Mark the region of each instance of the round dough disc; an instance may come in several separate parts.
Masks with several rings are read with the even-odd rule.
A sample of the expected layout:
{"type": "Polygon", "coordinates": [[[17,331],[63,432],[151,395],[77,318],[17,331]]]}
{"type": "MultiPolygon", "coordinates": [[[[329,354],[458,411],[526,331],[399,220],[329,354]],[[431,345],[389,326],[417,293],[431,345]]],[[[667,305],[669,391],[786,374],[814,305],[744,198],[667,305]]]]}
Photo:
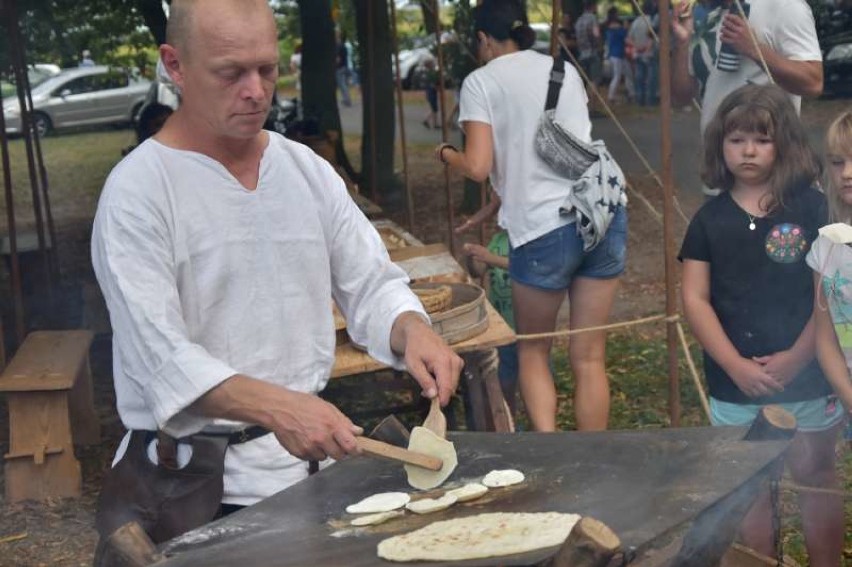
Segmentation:
{"type": "Polygon", "coordinates": [[[361,516],[353,519],[350,524],[354,526],[362,526],[377,525],[394,518],[404,516],[404,510],[394,510],[392,511],[383,512],[361,516]]]}
{"type": "Polygon", "coordinates": [[[434,522],[418,530],[386,539],[379,543],[377,551],[379,557],[393,561],[451,561],[488,558],[526,552],[561,545],[580,519],[580,515],[549,512],[545,513],[498,513],[482,514],[461,518],[434,522]]]}
{"type": "Polygon", "coordinates": [[[409,484],[416,489],[429,490],[440,485],[451,475],[458,463],[457,456],[453,443],[449,442],[428,429],[419,426],[412,429],[410,436],[408,450],[419,452],[442,459],[443,465],[439,471],[432,471],[421,467],[405,464],[409,484]]]}
{"type": "Polygon", "coordinates": [[[489,488],[479,483],[469,483],[459,488],[448,491],[446,494],[455,496],[459,503],[470,501],[479,498],[488,492],[489,488]]]}
{"type": "Polygon", "coordinates": [[[406,508],[411,511],[418,514],[426,514],[445,510],[457,502],[457,498],[454,496],[446,493],[445,495],[437,499],[428,498],[410,502],[406,506],[406,508]]]}
{"type": "Polygon", "coordinates": [[[352,514],[371,514],[392,511],[403,507],[410,501],[410,497],[407,493],[397,492],[387,492],[372,495],[354,504],[347,506],[346,512],[352,514]]]}
{"type": "Polygon", "coordinates": [[[506,487],[523,482],[525,478],[522,472],[512,469],[507,469],[505,470],[494,470],[488,473],[483,479],[482,484],[490,488],[506,487]]]}

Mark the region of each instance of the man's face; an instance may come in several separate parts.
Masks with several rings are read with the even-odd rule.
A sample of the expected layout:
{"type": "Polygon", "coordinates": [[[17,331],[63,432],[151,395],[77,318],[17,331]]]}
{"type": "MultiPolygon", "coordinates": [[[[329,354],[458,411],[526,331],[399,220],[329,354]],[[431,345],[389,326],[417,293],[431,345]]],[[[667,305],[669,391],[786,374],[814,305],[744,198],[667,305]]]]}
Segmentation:
{"type": "Polygon", "coordinates": [[[198,134],[208,133],[221,138],[250,139],[258,134],[268,114],[278,75],[278,59],[277,32],[270,14],[264,10],[240,10],[237,2],[210,2],[210,6],[197,10],[190,35],[183,49],[178,49],[179,71],[176,81],[182,92],[182,106],[206,131],[198,134]]]}

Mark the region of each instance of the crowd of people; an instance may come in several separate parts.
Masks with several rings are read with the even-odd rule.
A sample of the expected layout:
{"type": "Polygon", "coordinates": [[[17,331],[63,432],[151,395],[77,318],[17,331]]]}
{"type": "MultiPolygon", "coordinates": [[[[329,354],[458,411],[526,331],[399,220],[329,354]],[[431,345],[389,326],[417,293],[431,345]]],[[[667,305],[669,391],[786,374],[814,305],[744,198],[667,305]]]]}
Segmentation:
{"type": "MultiPolygon", "coordinates": [[[[333,297],[346,317],[349,334],[375,358],[409,372],[425,396],[446,404],[457,387],[463,361],[434,333],[402,270],[390,262],[378,234],[349,198],[344,185],[328,164],[301,145],[262,129],[278,74],[277,30],[266,0],[208,0],[203,11],[191,0],[174,0],[160,59],[181,94],[181,103],[112,171],[101,197],[92,235],[92,263],[111,314],[118,412],[127,430],[101,497],[98,526],[105,538],[140,505],[148,522],[164,522],[171,495],[158,493],[158,482],[191,463],[211,473],[215,490],[205,495],[217,515],[254,503],[308,475],[310,460],[324,464],[359,452],[356,437],[364,432],[318,394],[327,381],[335,353],[329,297],[333,297]],[[200,451],[203,439],[226,432],[220,454],[200,451]],[[149,486],[145,502],[129,501],[128,484],[149,486]],[[157,464],[156,475],[138,464],[157,464]]],[[[800,96],[820,93],[823,71],[810,10],[804,0],[751,0],[748,16],[724,2],[706,2],[701,28],[685,3],[674,14],[673,96],[701,98],[702,178],[715,193],[692,218],[681,248],[683,311],[703,352],[713,425],[748,425],[765,404],[780,405],[796,417],[799,429],[786,460],[797,483],[816,488],[837,488],[834,444],[852,405],[852,251],[852,111],[841,114],[827,131],[825,161],[814,152],[798,115],[800,96]],[[736,69],[693,65],[710,33],[739,57],[736,69]],[[847,228],[823,232],[829,221],[847,228]]],[[[536,39],[521,1],[484,0],[473,13],[480,66],[461,85],[458,124],[465,134],[463,148],[444,143],[435,148],[436,161],[477,182],[491,181],[492,195],[483,208],[456,229],[463,233],[497,214],[500,229],[487,247],[468,245],[464,250],[487,275],[489,297],[522,336],[554,331],[561,303],[568,297],[572,330],[607,324],[626,262],[628,221],[624,177],[604,143],[594,139],[586,84],[573,65],[530,49],[536,39]]],[[[635,97],[652,104],[657,45],[649,29],[657,24],[652,11],[626,28],[612,11],[602,27],[592,1],[572,30],[559,35],[590,79],[598,75],[603,42],[619,78],[628,76],[628,44],[643,63],[636,67],[635,97]]],[[[501,384],[513,410],[525,411],[531,430],[556,431],[557,391],[550,364],[551,338],[532,338],[499,352],[501,384]]],[[[605,363],[606,332],[600,330],[573,335],[569,346],[577,429],[589,431],[608,427],[610,395],[605,363]]],[[[799,495],[805,538],[812,567],[839,567],[844,529],[842,500],[816,491],[799,495]]],[[[741,540],[766,556],[774,553],[768,491],[760,496],[741,526],[741,540]]],[[[345,38],[339,37],[338,73],[347,66],[345,38]]]]}

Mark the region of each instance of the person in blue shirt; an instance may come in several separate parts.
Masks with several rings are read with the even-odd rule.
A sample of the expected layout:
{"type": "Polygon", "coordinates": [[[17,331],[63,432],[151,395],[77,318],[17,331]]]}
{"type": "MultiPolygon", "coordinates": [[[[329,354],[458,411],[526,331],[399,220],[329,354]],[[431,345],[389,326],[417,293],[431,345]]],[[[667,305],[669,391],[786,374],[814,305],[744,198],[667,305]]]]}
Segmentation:
{"type": "Polygon", "coordinates": [[[608,101],[615,102],[618,86],[624,76],[625,84],[630,100],[634,98],[632,74],[626,55],[626,48],[627,30],[618,15],[617,8],[613,7],[608,10],[606,22],[604,28],[606,39],[607,52],[612,72],[612,78],[609,86],[608,101]]]}

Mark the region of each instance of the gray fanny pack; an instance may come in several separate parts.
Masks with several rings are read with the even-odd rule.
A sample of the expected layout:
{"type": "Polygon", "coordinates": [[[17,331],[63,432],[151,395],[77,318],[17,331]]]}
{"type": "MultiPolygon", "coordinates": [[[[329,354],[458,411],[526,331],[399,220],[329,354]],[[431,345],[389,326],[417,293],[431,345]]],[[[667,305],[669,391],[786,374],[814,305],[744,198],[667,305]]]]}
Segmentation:
{"type": "Polygon", "coordinates": [[[540,158],[552,169],[561,176],[571,180],[576,180],[592,165],[599,159],[598,154],[594,149],[591,143],[584,142],[555,120],[555,114],[561,88],[565,73],[564,67],[565,63],[563,59],[557,56],[554,61],[549,80],[548,92],[544,111],[540,119],[534,142],[536,151],[540,158]]]}

